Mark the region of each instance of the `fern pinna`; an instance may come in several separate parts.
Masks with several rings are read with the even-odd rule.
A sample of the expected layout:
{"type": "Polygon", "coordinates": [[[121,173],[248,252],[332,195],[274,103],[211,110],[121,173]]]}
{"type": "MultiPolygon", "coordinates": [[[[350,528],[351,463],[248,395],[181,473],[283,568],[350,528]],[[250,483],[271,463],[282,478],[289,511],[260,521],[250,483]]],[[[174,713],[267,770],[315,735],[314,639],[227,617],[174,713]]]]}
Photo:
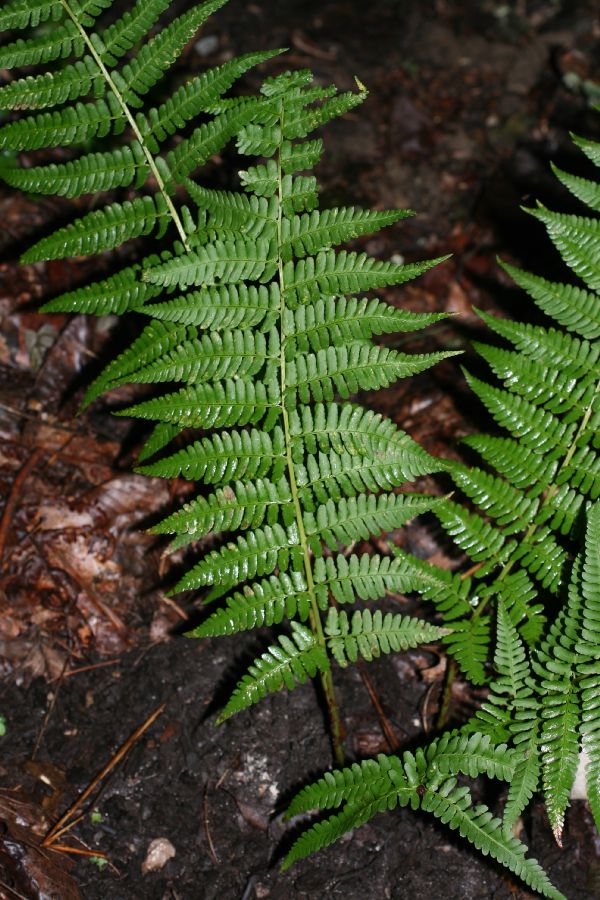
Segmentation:
{"type": "MultiPolygon", "coordinates": [[[[598,306],[600,243],[597,217],[557,214],[541,206],[530,213],[543,223],[564,261],[586,285],[554,283],[505,264],[504,268],[558,326],[529,325],[481,314],[484,322],[514,348],[477,344],[477,349],[503,384],[491,385],[466,373],[468,382],[506,435],[474,435],[464,441],[483,460],[484,468],[448,462],[446,468],[467,500],[446,499],[432,510],[466,556],[464,575],[436,568],[395,549],[395,555],[407,577],[421,575],[420,594],[433,603],[452,632],[443,639],[466,676],[476,684],[489,684],[489,696],[467,724],[418,752],[330,775],[301,794],[290,810],[346,805],[341,815],[315,826],[297,841],[288,858],[288,863],[328,843],[378,810],[401,804],[426,809],[508,867],[545,897],[562,897],[535,863],[526,864],[510,830],[540,786],[555,836],[560,845],[565,813],[578,767],[584,768],[588,797],[596,823],[600,829],[599,663],[600,527],[598,438],[600,369],[597,340],[600,333],[598,306]],[[502,821],[481,807],[470,808],[467,789],[456,787],[455,774],[474,774],[479,746],[510,761],[509,788],[502,821]],[[462,747],[450,770],[444,761],[447,743],[462,747]],[[587,517],[586,541],[582,550],[582,520],[587,517]],[[493,669],[488,666],[495,632],[493,669]]],[[[600,211],[599,184],[555,169],[559,180],[593,211],[600,211]]],[[[600,166],[600,144],[578,138],[574,141],[595,164],[600,166]]],[[[505,779],[504,771],[482,767],[478,771],[505,779]]]]}
{"type": "Polygon", "coordinates": [[[374,344],[372,338],[389,332],[414,331],[442,318],[402,311],[379,299],[363,297],[368,290],[405,283],[437,262],[398,265],[332,247],[393,224],[410,213],[405,210],[318,209],[316,178],[309,173],[321,157],[322,141],[308,137],[317,127],[357,106],[366,90],[338,94],[335,88],[313,86],[310,72],[286,73],[265,82],[259,97],[223,97],[242,72],[275,54],[248,54],[198,76],[149,109],[144,100],[198,28],[224,0],[209,0],[173,20],[123,64],[127,52],[145,37],[168,6],[168,0],[141,0],[113,24],[100,28],[96,22],[112,0],[14,0],[0,12],[0,28],[24,28],[52,20],[53,29],[0,48],[2,67],[44,64],[76,57],[46,73],[18,78],[0,89],[0,107],[37,111],[0,128],[0,146],[17,152],[110,139],[110,149],[84,153],[66,162],[25,168],[6,155],[1,175],[16,188],[71,197],[131,186],[139,195],[94,211],[43,239],[22,256],[25,263],[110,250],[130,239],[170,230],[173,246],[93,285],[82,287],[47,303],[44,310],[107,314],[136,310],[151,319],[137,340],[105,369],[88,390],[85,403],[125,383],[180,383],[180,387],[121,412],[157,423],[140,457],[145,463],[188,427],[202,431],[191,444],[141,468],[149,475],[202,481],[208,489],[153,529],[173,536],[176,549],[209,535],[232,535],[204,557],[178,582],[175,591],[210,589],[208,601],[226,598],[193,634],[212,637],[285,622],[280,638],[253,663],[223,711],[221,720],[275,691],[319,674],[331,716],[336,759],[342,762],[341,730],[330,669],[331,658],[341,665],[437,639],[445,631],[417,619],[366,609],[349,614],[337,606],[375,598],[413,584],[391,558],[342,552],[345,546],[401,525],[433,504],[432,498],[396,491],[404,482],[436,469],[438,464],[390,421],[346,400],[352,395],[422,371],[451,353],[410,355],[374,344]],[[241,173],[241,192],[210,191],[189,176],[235,135],[239,154],[261,158],[241,173]],[[169,141],[190,122],[196,126],[169,150],[169,141]]]}

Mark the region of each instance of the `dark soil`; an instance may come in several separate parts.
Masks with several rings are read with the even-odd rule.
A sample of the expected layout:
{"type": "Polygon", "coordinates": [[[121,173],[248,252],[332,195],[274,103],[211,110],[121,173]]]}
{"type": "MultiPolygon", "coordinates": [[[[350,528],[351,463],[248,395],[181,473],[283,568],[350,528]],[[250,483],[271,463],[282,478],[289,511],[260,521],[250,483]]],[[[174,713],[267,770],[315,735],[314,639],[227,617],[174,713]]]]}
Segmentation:
{"type": "MultiPolygon", "coordinates": [[[[194,900],[436,898],[467,900],[532,896],[504,872],[430,819],[404,810],[381,814],[334,846],[281,875],[277,864],[302,823],[283,824],[281,813],[294,791],[332,764],[325,720],[318,695],[310,685],[271,698],[216,728],[216,712],[245,665],[269,640],[268,632],[227,642],[194,642],[180,636],[197,609],[194,598],[174,604],[158,590],[165,577],[160,544],[138,530],[188,489],[129,474],[141,434],[108,414],[114,397],[75,420],[82,386],[129,335],[115,336],[106,322],[37,314],[37,303],[82,282],[104,260],[18,267],[17,252],[71,208],[54,200],[35,203],[1,188],[0,275],[0,484],[10,510],[0,586],[0,713],[7,719],[0,776],[0,818],[6,822],[0,864],[0,898],[76,898],[76,884],[84,900],[194,900]],[[35,845],[20,859],[6,849],[45,831],[161,703],[166,708],[105,780],[73,833],[110,863],[82,858],[69,873],[56,853],[53,870],[35,845]],[[168,838],[176,853],[160,870],[141,874],[149,845],[156,838],[168,838]]],[[[371,91],[365,106],[325,129],[327,156],[319,170],[324,204],[351,203],[382,207],[411,206],[420,215],[363,244],[372,254],[418,259],[451,252],[454,258],[395,296],[410,309],[459,312],[453,323],[432,329],[424,344],[464,348],[480,328],[472,306],[531,315],[495,264],[496,253],[551,275],[555,264],[542,230],[518,208],[536,199],[569,204],[549,174],[548,160],[585,172],[569,142],[569,130],[594,137],[600,131],[589,104],[600,97],[597,57],[600,29],[595,0],[498,3],[487,0],[373,0],[369,4],[308,0],[230,0],[178,66],[177,77],[244,51],[280,46],[291,49],[267,71],[310,66],[319,80],[351,88],[355,74],[371,91]]],[[[376,696],[400,749],[412,746],[436,725],[445,662],[434,652],[420,650],[336,674],[351,760],[390,750],[367,687],[376,696]]],[[[467,392],[457,367],[451,364],[369,399],[433,452],[452,456],[457,438],[481,424],[481,412],[467,392]]],[[[525,818],[522,837],[569,900],[600,897],[600,845],[585,805],[577,802],[569,812],[564,849],[556,848],[540,804],[525,818]]],[[[450,551],[426,523],[392,536],[425,558],[445,559],[450,551]]],[[[450,719],[460,722],[478,698],[458,679],[451,698],[450,719]]],[[[227,152],[209,170],[215,182],[231,183],[238,161],[227,152]]],[[[493,806],[502,798],[478,781],[473,792],[493,806]]],[[[243,89],[255,90],[262,72],[249,76],[243,89]]],[[[411,601],[396,597],[389,608],[410,608],[411,601]]]]}

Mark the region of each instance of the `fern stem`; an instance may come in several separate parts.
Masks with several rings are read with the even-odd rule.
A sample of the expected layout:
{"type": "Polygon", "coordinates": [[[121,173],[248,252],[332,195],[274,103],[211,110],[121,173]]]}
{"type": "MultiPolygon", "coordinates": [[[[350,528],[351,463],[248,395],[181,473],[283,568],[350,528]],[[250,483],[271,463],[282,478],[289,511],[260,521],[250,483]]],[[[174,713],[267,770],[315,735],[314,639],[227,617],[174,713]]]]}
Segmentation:
{"type": "Polygon", "coordinates": [[[128,106],[84,28],[80,23],[69,5],[68,0],[60,0],[61,4],[79,32],[88,50],[98,67],[120,107],[142,149],[158,188],[163,197],[172,220],[179,234],[186,251],[192,250],[187,235],[181,219],[166,189],[164,181],[159,171],[155,160],[146,143],[128,106]]]}
{"type": "MultiPolygon", "coordinates": [[[[282,418],[286,452],[286,459],[292,500],[302,553],[310,606],[309,620],[312,632],[323,649],[327,646],[316,596],[310,551],[304,525],[292,454],[292,440],[288,413],[285,401],[286,383],[286,334],[284,326],[285,308],[285,280],[283,260],[280,248],[282,243],[283,189],[283,175],[281,161],[281,139],[277,152],[278,186],[277,248],[278,266],[278,277],[280,293],[280,383],[282,418]]],[[[329,716],[333,754],[336,765],[343,766],[345,762],[343,744],[343,727],[330,668],[319,672],[320,680],[329,716]]],[[[281,101],[279,113],[281,131],[283,134],[283,104],[281,101]]]]}

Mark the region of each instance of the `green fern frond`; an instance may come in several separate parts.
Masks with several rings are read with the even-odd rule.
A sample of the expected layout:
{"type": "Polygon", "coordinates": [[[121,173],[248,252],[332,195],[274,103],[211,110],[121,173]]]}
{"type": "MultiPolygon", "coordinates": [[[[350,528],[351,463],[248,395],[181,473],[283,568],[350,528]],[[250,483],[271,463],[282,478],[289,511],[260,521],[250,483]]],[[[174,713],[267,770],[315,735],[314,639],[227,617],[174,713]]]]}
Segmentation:
{"type": "Polygon", "coordinates": [[[529,213],[544,224],[548,234],[564,261],[584,282],[592,290],[600,290],[600,255],[599,220],[567,214],[556,213],[541,207],[534,210],[528,210],[529,213]]]}
{"type": "Polygon", "coordinates": [[[299,623],[291,621],[291,639],[284,635],[280,636],[278,644],[272,646],[256,660],[242,679],[219,717],[218,721],[223,722],[232,715],[256,703],[268,693],[274,693],[285,687],[290,690],[312,678],[319,672],[325,671],[329,666],[329,659],[311,631],[299,623]]]}
{"type": "Polygon", "coordinates": [[[592,341],[600,337],[600,316],[597,310],[597,295],[576,285],[554,283],[503,262],[499,261],[501,266],[520,287],[527,292],[541,310],[560,324],[584,338],[592,341]]]}
{"type": "Polygon", "coordinates": [[[277,480],[282,476],[285,466],[285,439],[282,429],[276,426],[271,433],[253,429],[246,431],[228,431],[204,438],[158,462],[140,467],[136,470],[147,475],[168,478],[181,477],[191,481],[203,481],[207,484],[216,484],[236,479],[262,477],[270,473],[272,478],[277,480]]]}
{"type": "Polygon", "coordinates": [[[151,233],[156,230],[156,236],[161,237],[166,230],[170,216],[167,206],[161,194],[139,197],[121,204],[111,204],[103,209],[92,212],[41,240],[22,255],[21,260],[25,264],[62,258],[66,256],[78,256],[95,254],[116,248],[126,241],[151,233]]]}
{"type": "Polygon", "coordinates": [[[305,623],[310,613],[310,598],[306,584],[298,571],[287,574],[283,573],[245,587],[242,592],[236,592],[227,599],[226,606],[212,613],[207,620],[187,635],[201,638],[229,635],[262,626],[278,625],[286,618],[291,619],[296,617],[305,623]]]}
{"type": "Polygon", "coordinates": [[[536,860],[525,857],[526,847],[504,828],[502,822],[498,819],[483,805],[472,807],[468,788],[457,786],[456,779],[450,778],[435,789],[427,788],[422,798],[421,805],[424,810],[430,812],[451,828],[457,831],[485,855],[489,855],[511,871],[533,890],[553,900],[565,900],[564,895],[553,886],[543,870],[536,860]]]}
{"type": "Polygon", "coordinates": [[[383,615],[380,609],[372,613],[368,609],[356,611],[350,619],[345,611],[338,612],[335,608],[330,608],[325,627],[330,652],[341,667],[346,668],[349,662],[356,662],[359,657],[371,661],[383,654],[409,649],[424,643],[430,643],[438,640],[446,634],[446,630],[418,619],[391,613],[383,615]]]}

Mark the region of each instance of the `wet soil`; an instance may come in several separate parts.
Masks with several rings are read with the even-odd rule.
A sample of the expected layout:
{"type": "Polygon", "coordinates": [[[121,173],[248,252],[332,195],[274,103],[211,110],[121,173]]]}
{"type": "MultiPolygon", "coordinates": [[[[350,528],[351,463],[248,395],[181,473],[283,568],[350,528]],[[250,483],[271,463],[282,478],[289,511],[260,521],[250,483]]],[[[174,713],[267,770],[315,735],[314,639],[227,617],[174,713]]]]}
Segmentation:
{"type": "MultiPolygon", "coordinates": [[[[128,401],[126,389],[75,419],[83,386],[138,326],[126,322],[117,335],[112,322],[38,315],[37,303],[79,284],[108,259],[18,267],[18,250],[60,220],[71,207],[54,199],[37,203],[0,188],[0,317],[0,487],[5,503],[1,529],[0,712],[7,720],[0,765],[0,816],[14,841],[27,831],[31,860],[0,857],[0,897],[82,897],[86,900],[194,900],[436,898],[467,900],[531,896],[519,883],[431,820],[403,809],[380,815],[329,849],[281,875],[277,864],[302,823],[283,824],[282,811],[292,794],[332,762],[319,694],[309,685],[267,699],[254,709],[216,727],[217,710],[246,665],[269,641],[268,631],[234,640],[196,642],[180,636],[197,611],[194,598],[169,601],[160,589],[169,579],[159,543],[139,529],[189,489],[130,474],[141,435],[125,421],[110,416],[110,407],[128,401]],[[106,778],[72,834],[104,859],[79,858],[70,870],[57,853],[53,870],[36,841],[145,721],[164,704],[158,718],[106,778]],[[150,842],[167,838],[175,853],[161,869],[142,874],[150,842]]],[[[246,4],[230,0],[178,65],[175,78],[249,50],[285,45],[290,52],[269,65],[268,72],[310,66],[319,81],[351,89],[355,74],[371,91],[364,107],[325,128],[327,156],[319,168],[323,203],[413,207],[419,215],[360,245],[386,259],[397,253],[409,261],[452,252],[452,259],[390,298],[416,311],[447,310],[460,315],[423,337],[423,349],[461,348],[481,332],[473,307],[529,316],[522,296],[512,291],[495,262],[496,254],[552,275],[556,264],[541,230],[519,207],[536,199],[570,205],[549,174],[548,160],[586,173],[569,142],[569,130],[595,137],[600,129],[589,104],[600,97],[598,8],[595,2],[527,2],[374,0],[370,3],[261,0],[246,4]]],[[[350,760],[413,745],[436,726],[445,659],[423,649],[336,674],[350,760]],[[386,738],[371,695],[375,695],[391,731],[386,738]]],[[[368,399],[436,454],[455,455],[457,438],[483,423],[481,411],[467,393],[457,365],[450,363],[368,399]]],[[[524,819],[522,837],[570,900],[600,897],[600,845],[585,804],[575,802],[568,816],[565,847],[556,848],[540,804],[524,819]]],[[[426,559],[447,559],[450,551],[427,521],[392,537],[426,559]]],[[[450,720],[461,721],[478,699],[459,679],[451,697],[450,720]]],[[[209,175],[216,183],[231,184],[238,162],[228,151],[213,162],[209,175]]],[[[503,798],[478,781],[473,792],[493,806],[503,798]]],[[[390,598],[390,609],[411,611],[413,600],[390,598]]],[[[243,90],[255,90],[264,71],[247,76],[243,90]]],[[[422,489],[442,489],[427,479],[422,489]]]]}

